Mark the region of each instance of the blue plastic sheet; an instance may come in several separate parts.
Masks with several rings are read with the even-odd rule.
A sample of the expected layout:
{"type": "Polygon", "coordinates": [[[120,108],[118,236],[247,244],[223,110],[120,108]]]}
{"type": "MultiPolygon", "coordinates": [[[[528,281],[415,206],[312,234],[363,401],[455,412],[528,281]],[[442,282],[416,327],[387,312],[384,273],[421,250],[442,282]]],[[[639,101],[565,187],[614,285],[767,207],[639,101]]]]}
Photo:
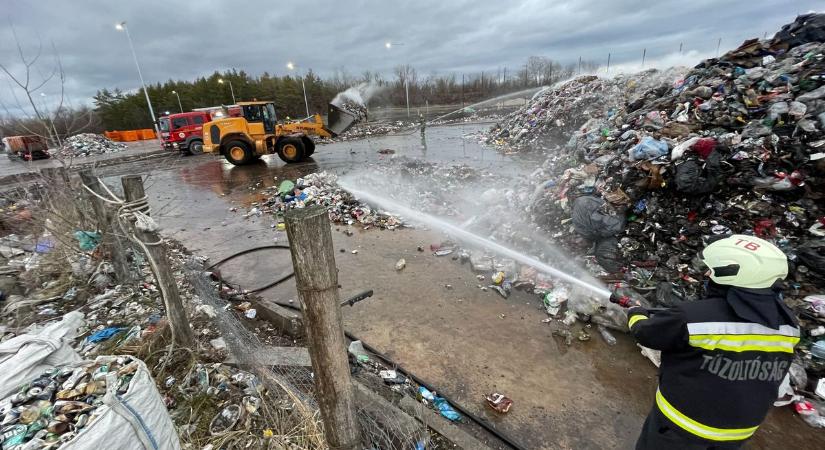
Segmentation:
{"type": "Polygon", "coordinates": [[[95,343],[107,340],[125,328],[115,327],[110,327],[102,330],[98,331],[87,337],[86,341],[90,343],[95,343]]]}

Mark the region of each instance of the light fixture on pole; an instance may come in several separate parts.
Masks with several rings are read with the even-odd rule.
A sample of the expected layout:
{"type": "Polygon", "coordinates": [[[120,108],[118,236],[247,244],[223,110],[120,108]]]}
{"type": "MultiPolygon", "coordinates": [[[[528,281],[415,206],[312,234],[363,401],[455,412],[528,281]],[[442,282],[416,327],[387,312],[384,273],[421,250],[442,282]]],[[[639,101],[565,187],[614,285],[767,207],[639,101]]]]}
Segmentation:
{"type": "Polygon", "coordinates": [[[226,81],[229,85],[232,98],[233,104],[237,104],[235,97],[234,90],[232,85],[231,80],[225,80],[221,78],[217,80],[219,84],[224,84],[226,81]]]}
{"type": "MultiPolygon", "coordinates": [[[[410,118],[409,85],[408,81],[409,73],[409,68],[406,64],[404,67],[404,78],[406,101],[407,117],[410,118]]],[[[384,45],[387,50],[391,50],[393,46],[403,46],[403,43],[394,43],[390,41],[386,41],[384,45]]]]}
{"type": "MultiPolygon", "coordinates": [[[[308,118],[310,115],[308,107],[308,102],[304,78],[305,77],[301,76],[301,80],[303,92],[305,102],[306,114],[308,118]]],[[[290,61],[291,62],[288,62],[286,66],[288,70],[293,71],[297,68],[296,67],[294,63],[290,61]]]]}
{"type": "Polygon", "coordinates": [[[160,134],[157,122],[148,93],[138,61],[131,37],[125,21],[115,24],[117,30],[125,31],[127,38],[141,83],[145,96],[151,118],[155,131],[157,137],[160,137],[160,134]]]}
{"type": "Polygon", "coordinates": [[[179,103],[180,112],[182,113],[184,112],[182,106],[182,105],[179,94],[174,90],[170,92],[175,95],[176,95],[178,103],[179,103]]]}

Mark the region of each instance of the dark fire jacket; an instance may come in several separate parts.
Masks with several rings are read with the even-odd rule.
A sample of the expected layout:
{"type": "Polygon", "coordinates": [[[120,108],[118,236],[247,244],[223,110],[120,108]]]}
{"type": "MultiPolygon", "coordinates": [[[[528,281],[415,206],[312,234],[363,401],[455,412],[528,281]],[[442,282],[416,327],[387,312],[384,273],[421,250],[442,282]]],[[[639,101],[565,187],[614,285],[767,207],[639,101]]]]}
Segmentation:
{"type": "Polygon", "coordinates": [[[628,313],[630,331],[643,346],[663,351],[656,402],[659,412],[689,437],[705,442],[740,441],[752,436],[777,397],[778,388],[789,369],[795,346],[799,339],[799,327],[793,315],[784,304],[779,293],[769,289],[751,290],[715,286],[707,299],[686,303],[653,315],[641,307],[631,308],[628,313]]]}

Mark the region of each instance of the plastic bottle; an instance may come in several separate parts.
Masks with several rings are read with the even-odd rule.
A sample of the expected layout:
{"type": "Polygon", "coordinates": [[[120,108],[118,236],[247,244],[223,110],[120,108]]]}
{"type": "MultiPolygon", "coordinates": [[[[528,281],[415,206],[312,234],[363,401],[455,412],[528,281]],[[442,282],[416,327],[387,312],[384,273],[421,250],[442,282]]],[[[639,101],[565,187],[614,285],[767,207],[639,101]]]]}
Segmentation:
{"type": "Polygon", "coordinates": [[[599,324],[597,327],[598,330],[605,342],[610,346],[617,345],[617,340],[610,332],[607,328],[599,324]]]}
{"type": "Polygon", "coordinates": [[[810,401],[806,400],[794,402],[795,410],[808,425],[815,428],[825,428],[825,417],[821,416],[810,401]]]}

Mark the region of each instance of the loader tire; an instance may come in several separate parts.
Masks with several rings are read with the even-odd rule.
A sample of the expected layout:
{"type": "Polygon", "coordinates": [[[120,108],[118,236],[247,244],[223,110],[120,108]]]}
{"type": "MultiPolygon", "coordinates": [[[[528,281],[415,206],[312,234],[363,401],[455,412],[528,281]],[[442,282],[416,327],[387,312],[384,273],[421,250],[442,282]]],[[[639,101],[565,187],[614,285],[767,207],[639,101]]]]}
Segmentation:
{"type": "Polygon", "coordinates": [[[316,147],[314,142],[311,138],[307,137],[302,137],[302,141],[304,144],[305,151],[305,155],[307,158],[311,156],[314,152],[316,147]]]}
{"type": "Polygon", "coordinates": [[[303,142],[300,138],[283,138],[278,141],[276,145],[277,154],[285,163],[293,163],[300,162],[305,159],[305,150],[303,142]]]}
{"type": "Polygon", "coordinates": [[[228,142],[224,145],[225,151],[225,159],[234,165],[244,165],[248,164],[254,160],[255,155],[246,142],[239,140],[233,140],[228,142]]]}

